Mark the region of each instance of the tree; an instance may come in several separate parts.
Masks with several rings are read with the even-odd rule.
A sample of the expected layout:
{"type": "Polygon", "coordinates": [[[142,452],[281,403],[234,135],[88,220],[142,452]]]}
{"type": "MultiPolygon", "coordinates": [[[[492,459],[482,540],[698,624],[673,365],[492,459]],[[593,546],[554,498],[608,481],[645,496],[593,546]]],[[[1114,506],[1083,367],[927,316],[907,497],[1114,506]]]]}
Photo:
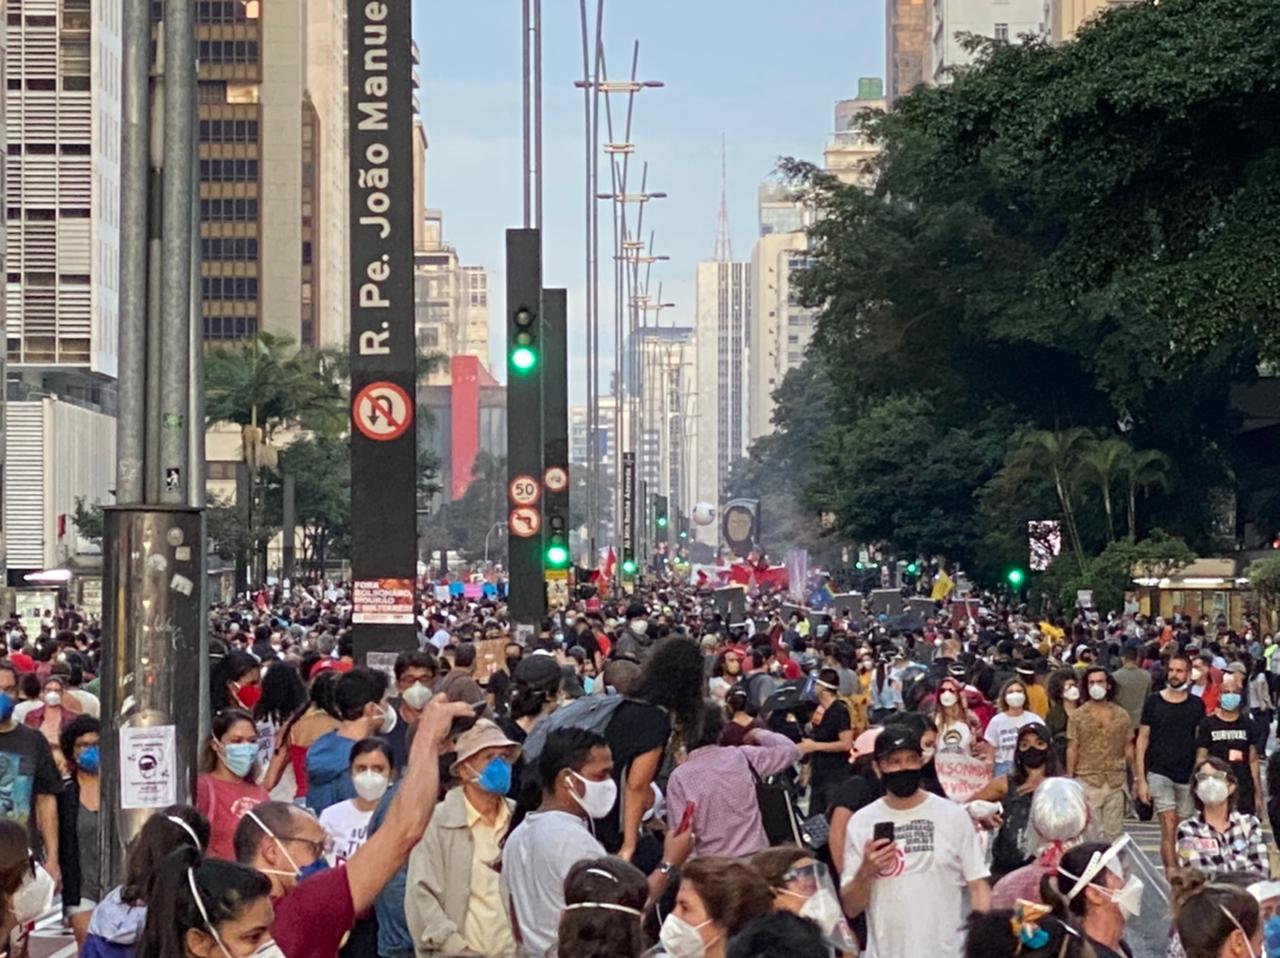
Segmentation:
{"type": "Polygon", "coordinates": [[[297,439],[282,450],[280,456],[279,479],[273,479],[270,489],[268,516],[277,527],[282,520],[282,478],[287,475],[293,477],[295,488],[295,516],[301,530],[300,555],[301,567],[321,576],[330,560],[347,554],[350,540],[351,502],[351,470],[350,443],[348,439],[318,435],[297,439]]]}
{"type": "Polygon", "coordinates": [[[1107,543],[1114,542],[1116,537],[1112,494],[1116,484],[1127,476],[1133,452],[1132,447],[1122,439],[1111,437],[1088,443],[1079,457],[1076,467],[1076,480],[1082,486],[1096,489],[1099,493],[1104,507],[1107,543]]]}
{"type": "Polygon", "coordinates": [[[261,428],[267,441],[283,425],[296,425],[329,435],[338,435],[346,429],[348,422],[347,384],[341,376],[341,367],[322,354],[309,350],[295,350],[292,339],[263,332],[253,338],[209,350],[205,358],[205,402],[207,423],[225,422],[261,428]]]}
{"type": "Polygon", "coordinates": [[[1134,538],[1138,536],[1137,507],[1138,495],[1156,488],[1166,492],[1171,490],[1174,465],[1171,458],[1158,450],[1149,449],[1132,451],[1125,468],[1125,479],[1128,491],[1128,509],[1129,535],[1134,538]]]}
{"type": "Polygon", "coordinates": [[[1077,569],[1060,558],[1052,563],[1040,584],[1041,590],[1063,609],[1074,608],[1078,591],[1092,591],[1094,607],[1103,613],[1122,610],[1125,596],[1136,576],[1166,577],[1194,561],[1194,553],[1181,538],[1168,536],[1160,530],[1153,530],[1151,535],[1142,540],[1120,539],[1109,544],[1098,555],[1088,559],[1083,568],[1077,569]]]}
{"type": "Polygon", "coordinates": [[[1273,609],[1280,607],[1280,556],[1270,556],[1253,561],[1246,569],[1245,574],[1253,591],[1273,609]]]}
{"type": "Polygon", "coordinates": [[[1088,431],[1079,426],[1062,432],[1039,431],[1028,434],[1006,463],[1005,468],[1009,479],[1016,483],[1021,478],[1045,479],[1053,486],[1061,512],[1061,518],[1071,547],[1082,572],[1085,565],[1085,556],[1077,520],[1075,496],[1075,479],[1081,458],[1086,451],[1090,440],[1088,431]]]}
{"type": "Polygon", "coordinates": [[[79,536],[87,541],[97,544],[101,544],[104,533],[103,509],[101,504],[95,501],[92,505],[86,505],[86,498],[78,495],[74,500],[74,509],[72,515],[72,521],[76,528],[79,536]]]}
{"type": "Polygon", "coordinates": [[[446,502],[428,521],[423,534],[429,549],[443,548],[460,552],[465,559],[478,559],[483,556],[486,538],[492,548],[497,540],[490,533],[505,517],[507,493],[506,484],[506,459],[480,450],[473,463],[471,482],[463,496],[455,501],[446,502]]]}

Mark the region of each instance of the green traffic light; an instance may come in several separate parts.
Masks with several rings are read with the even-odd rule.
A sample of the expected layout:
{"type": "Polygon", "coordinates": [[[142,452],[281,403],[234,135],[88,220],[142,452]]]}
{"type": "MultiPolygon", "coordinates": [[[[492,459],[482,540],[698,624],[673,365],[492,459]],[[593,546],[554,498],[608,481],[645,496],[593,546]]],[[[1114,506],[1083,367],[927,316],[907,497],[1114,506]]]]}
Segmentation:
{"type": "Polygon", "coordinates": [[[668,519],[664,516],[659,516],[656,521],[657,526],[660,528],[665,528],[668,524],[668,519]]]}
{"type": "Polygon", "coordinates": [[[1007,573],[1006,578],[1009,585],[1016,589],[1021,587],[1025,579],[1026,575],[1024,571],[1019,568],[1013,568],[1007,573]]]}
{"type": "Polygon", "coordinates": [[[687,532],[682,530],[679,534],[679,538],[684,539],[688,538],[688,534],[687,532]]]}
{"type": "Polygon", "coordinates": [[[519,346],[511,352],[510,358],[510,362],[513,369],[519,372],[529,372],[537,365],[537,356],[533,349],[526,346],[519,346]]]}
{"type": "Polygon", "coordinates": [[[629,576],[634,575],[637,569],[637,563],[632,559],[626,559],[622,564],[622,570],[624,574],[629,576]]]}
{"type": "Polygon", "coordinates": [[[917,574],[918,570],[918,565],[913,562],[907,565],[906,569],[907,573],[913,575],[917,574]]]}
{"type": "Polygon", "coordinates": [[[860,560],[855,563],[855,568],[858,570],[862,570],[865,568],[865,564],[860,560]]]}
{"type": "Polygon", "coordinates": [[[549,566],[556,568],[565,567],[568,563],[570,558],[569,551],[564,545],[558,544],[553,544],[546,550],[546,560],[549,566]]]}

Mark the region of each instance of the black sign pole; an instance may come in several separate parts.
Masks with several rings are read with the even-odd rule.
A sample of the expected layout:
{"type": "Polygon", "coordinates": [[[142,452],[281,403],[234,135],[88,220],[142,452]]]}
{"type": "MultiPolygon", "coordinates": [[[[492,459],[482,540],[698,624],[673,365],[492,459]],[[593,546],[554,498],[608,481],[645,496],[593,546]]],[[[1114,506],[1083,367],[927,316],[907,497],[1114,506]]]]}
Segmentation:
{"type": "Polygon", "coordinates": [[[543,574],[543,495],[542,386],[545,364],[544,320],[541,298],[541,256],[539,231],[532,229],[507,230],[507,424],[509,496],[508,533],[509,614],[519,637],[530,638],[546,613],[546,596],[543,574]],[[533,497],[523,493],[529,479],[533,480],[533,497]]]}
{"type": "Polygon", "coordinates": [[[635,458],[634,452],[623,452],[622,457],[622,559],[623,579],[631,578],[632,574],[627,571],[635,568],[636,557],[635,546],[635,495],[636,491],[635,458]]]}
{"type": "Polygon", "coordinates": [[[561,560],[550,552],[553,546],[569,548],[570,504],[569,500],[567,346],[567,290],[546,288],[543,292],[543,313],[542,334],[544,359],[542,385],[542,407],[545,529],[544,536],[547,583],[548,607],[552,606],[552,596],[557,595],[564,601],[571,551],[561,560]]]}
{"type": "Polygon", "coordinates": [[[393,653],[418,647],[414,611],[416,572],[416,499],[415,358],[412,232],[412,94],[413,70],[410,0],[360,0],[348,3],[348,60],[350,212],[350,368],[352,401],[351,460],[351,544],[355,653],[363,663],[371,652],[393,653]]]}

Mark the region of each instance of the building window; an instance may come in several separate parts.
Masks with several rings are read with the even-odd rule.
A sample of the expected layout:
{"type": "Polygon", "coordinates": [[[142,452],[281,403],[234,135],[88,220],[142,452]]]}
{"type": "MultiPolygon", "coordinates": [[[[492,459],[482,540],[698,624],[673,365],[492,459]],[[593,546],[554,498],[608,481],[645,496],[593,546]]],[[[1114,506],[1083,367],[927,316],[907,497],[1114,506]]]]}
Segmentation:
{"type": "Polygon", "coordinates": [[[995,23],[994,28],[994,38],[997,42],[1006,43],[1009,41],[1009,27],[1008,23],[995,23]]]}
{"type": "Polygon", "coordinates": [[[201,200],[201,213],[202,219],[212,221],[255,221],[258,216],[258,202],[256,198],[206,198],[201,200]]]}
{"type": "Polygon", "coordinates": [[[237,300],[256,299],[258,295],[258,281],[257,277],[232,276],[207,276],[202,278],[202,298],[207,300],[212,299],[237,300]]]}

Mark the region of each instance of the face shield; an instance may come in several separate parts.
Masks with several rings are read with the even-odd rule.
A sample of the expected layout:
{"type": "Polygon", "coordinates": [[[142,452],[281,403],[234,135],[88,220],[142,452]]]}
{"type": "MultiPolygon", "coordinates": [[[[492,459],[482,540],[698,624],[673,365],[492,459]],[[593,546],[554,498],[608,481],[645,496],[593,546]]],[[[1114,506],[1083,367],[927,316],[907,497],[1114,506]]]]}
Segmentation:
{"type": "Polygon", "coordinates": [[[1091,886],[1099,889],[1118,907],[1126,918],[1137,917],[1142,913],[1144,899],[1154,899],[1163,909],[1169,907],[1169,890],[1161,869],[1155,867],[1151,861],[1132,841],[1128,834],[1122,836],[1104,851],[1096,852],[1079,875],[1070,874],[1059,865],[1059,887],[1063,889],[1067,899],[1071,900],[1082,894],[1091,886]],[[1069,887],[1063,883],[1062,878],[1070,882],[1069,887]],[[1109,872],[1112,878],[1108,879],[1103,872],[1109,872]]]}
{"type": "Polygon", "coordinates": [[[851,953],[858,951],[856,941],[845,918],[835,886],[826,865],[818,862],[794,868],[784,874],[781,894],[799,901],[803,899],[803,904],[799,911],[800,916],[812,920],[820,928],[827,944],[838,952],[851,953]]]}
{"type": "Polygon", "coordinates": [[[1259,903],[1260,920],[1264,930],[1264,958],[1280,958],[1280,881],[1272,880],[1264,880],[1252,884],[1246,889],[1259,903]]]}

